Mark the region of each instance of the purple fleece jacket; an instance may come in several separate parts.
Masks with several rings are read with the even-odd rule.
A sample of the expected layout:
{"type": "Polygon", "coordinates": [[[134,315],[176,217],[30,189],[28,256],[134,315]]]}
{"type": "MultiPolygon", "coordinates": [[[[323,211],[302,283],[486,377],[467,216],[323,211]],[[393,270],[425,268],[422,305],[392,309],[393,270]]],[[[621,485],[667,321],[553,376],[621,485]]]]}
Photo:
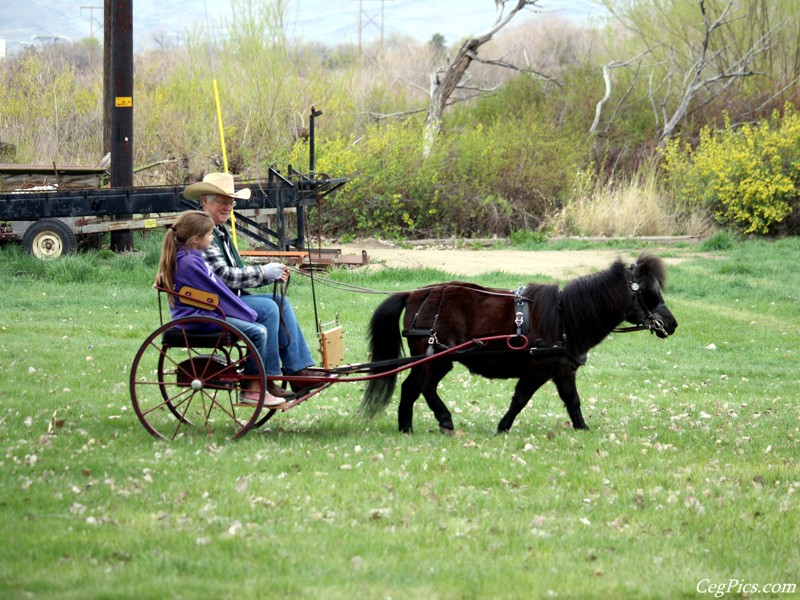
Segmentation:
{"type": "MultiPolygon", "coordinates": [[[[245,304],[223,283],[216,277],[207,265],[202,252],[184,248],[179,248],[176,257],[176,266],[174,276],[174,290],[178,291],[185,285],[218,295],[220,301],[219,305],[226,317],[232,317],[251,322],[256,322],[257,313],[245,304]]],[[[213,313],[208,310],[187,305],[176,298],[170,308],[173,319],[191,316],[215,317],[222,318],[218,312],[213,313]]]]}

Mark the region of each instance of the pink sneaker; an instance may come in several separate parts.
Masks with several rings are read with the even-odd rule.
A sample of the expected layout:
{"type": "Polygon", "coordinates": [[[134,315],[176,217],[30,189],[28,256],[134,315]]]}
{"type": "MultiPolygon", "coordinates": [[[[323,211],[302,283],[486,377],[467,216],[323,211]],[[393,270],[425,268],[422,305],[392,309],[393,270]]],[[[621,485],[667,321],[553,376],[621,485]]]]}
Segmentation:
{"type": "MultiPolygon", "coordinates": [[[[240,402],[250,405],[257,405],[260,397],[260,391],[249,390],[244,392],[240,396],[240,402]]],[[[264,396],[264,406],[272,407],[284,404],[287,400],[276,397],[265,391],[264,396]]]]}

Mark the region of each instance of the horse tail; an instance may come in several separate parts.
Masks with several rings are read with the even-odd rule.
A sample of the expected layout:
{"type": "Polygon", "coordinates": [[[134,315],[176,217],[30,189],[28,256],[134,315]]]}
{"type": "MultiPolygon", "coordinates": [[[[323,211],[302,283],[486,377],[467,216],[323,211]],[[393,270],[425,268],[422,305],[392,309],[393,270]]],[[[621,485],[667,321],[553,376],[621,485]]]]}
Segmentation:
{"type": "MultiPolygon", "coordinates": [[[[405,308],[409,293],[398,293],[392,295],[380,304],[370,320],[368,332],[368,345],[372,363],[389,361],[399,358],[403,353],[403,343],[399,324],[399,320],[405,308]]],[[[396,383],[397,373],[381,377],[369,379],[358,410],[370,419],[386,408],[392,397],[396,383]]],[[[393,369],[394,365],[376,365],[371,368],[370,373],[376,375],[393,369]]]]}

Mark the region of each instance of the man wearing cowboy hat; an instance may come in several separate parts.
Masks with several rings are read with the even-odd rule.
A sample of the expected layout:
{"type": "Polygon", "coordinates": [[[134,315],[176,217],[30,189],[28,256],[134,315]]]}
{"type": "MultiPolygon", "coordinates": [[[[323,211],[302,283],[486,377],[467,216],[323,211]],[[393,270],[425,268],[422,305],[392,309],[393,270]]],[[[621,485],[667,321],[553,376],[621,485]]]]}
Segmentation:
{"type": "MultiPolygon", "coordinates": [[[[289,274],[288,267],[280,263],[245,266],[224,224],[230,218],[236,199],[250,199],[251,191],[248,187],[235,192],[233,176],[227,173],[209,173],[199,182],[185,187],[183,194],[186,199],[200,202],[201,208],[211,216],[216,224],[214,231],[214,242],[204,253],[205,260],[213,272],[250,307],[257,312],[257,321],[267,327],[268,341],[268,353],[264,359],[267,375],[281,375],[281,363],[286,374],[304,376],[310,375],[307,369],[315,363],[288,299],[284,297],[249,293],[246,288],[255,288],[277,281],[287,281],[289,274]]],[[[288,399],[295,394],[285,391],[273,381],[267,385],[270,394],[288,399]]],[[[292,382],[292,389],[300,387],[292,382]]]]}

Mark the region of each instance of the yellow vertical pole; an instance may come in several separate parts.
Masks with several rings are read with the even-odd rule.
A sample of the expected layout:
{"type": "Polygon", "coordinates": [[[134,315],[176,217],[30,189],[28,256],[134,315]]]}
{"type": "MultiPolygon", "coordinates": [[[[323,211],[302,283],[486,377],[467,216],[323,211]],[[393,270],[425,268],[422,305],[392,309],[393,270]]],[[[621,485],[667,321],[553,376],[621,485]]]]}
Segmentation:
{"type": "MultiPolygon", "coordinates": [[[[214,94],[217,114],[218,125],[222,150],[224,172],[228,174],[228,165],[223,123],[217,82],[214,78],[213,83],[214,94]]],[[[231,210],[230,217],[232,238],[234,245],[238,251],[238,238],[237,240],[234,212],[231,210]]]]}
{"type": "Polygon", "coordinates": [[[215,99],[217,113],[218,123],[223,160],[224,172],[227,173],[228,169],[227,155],[224,134],[224,132],[218,88],[216,78],[213,82],[214,95],[215,99]]]}

